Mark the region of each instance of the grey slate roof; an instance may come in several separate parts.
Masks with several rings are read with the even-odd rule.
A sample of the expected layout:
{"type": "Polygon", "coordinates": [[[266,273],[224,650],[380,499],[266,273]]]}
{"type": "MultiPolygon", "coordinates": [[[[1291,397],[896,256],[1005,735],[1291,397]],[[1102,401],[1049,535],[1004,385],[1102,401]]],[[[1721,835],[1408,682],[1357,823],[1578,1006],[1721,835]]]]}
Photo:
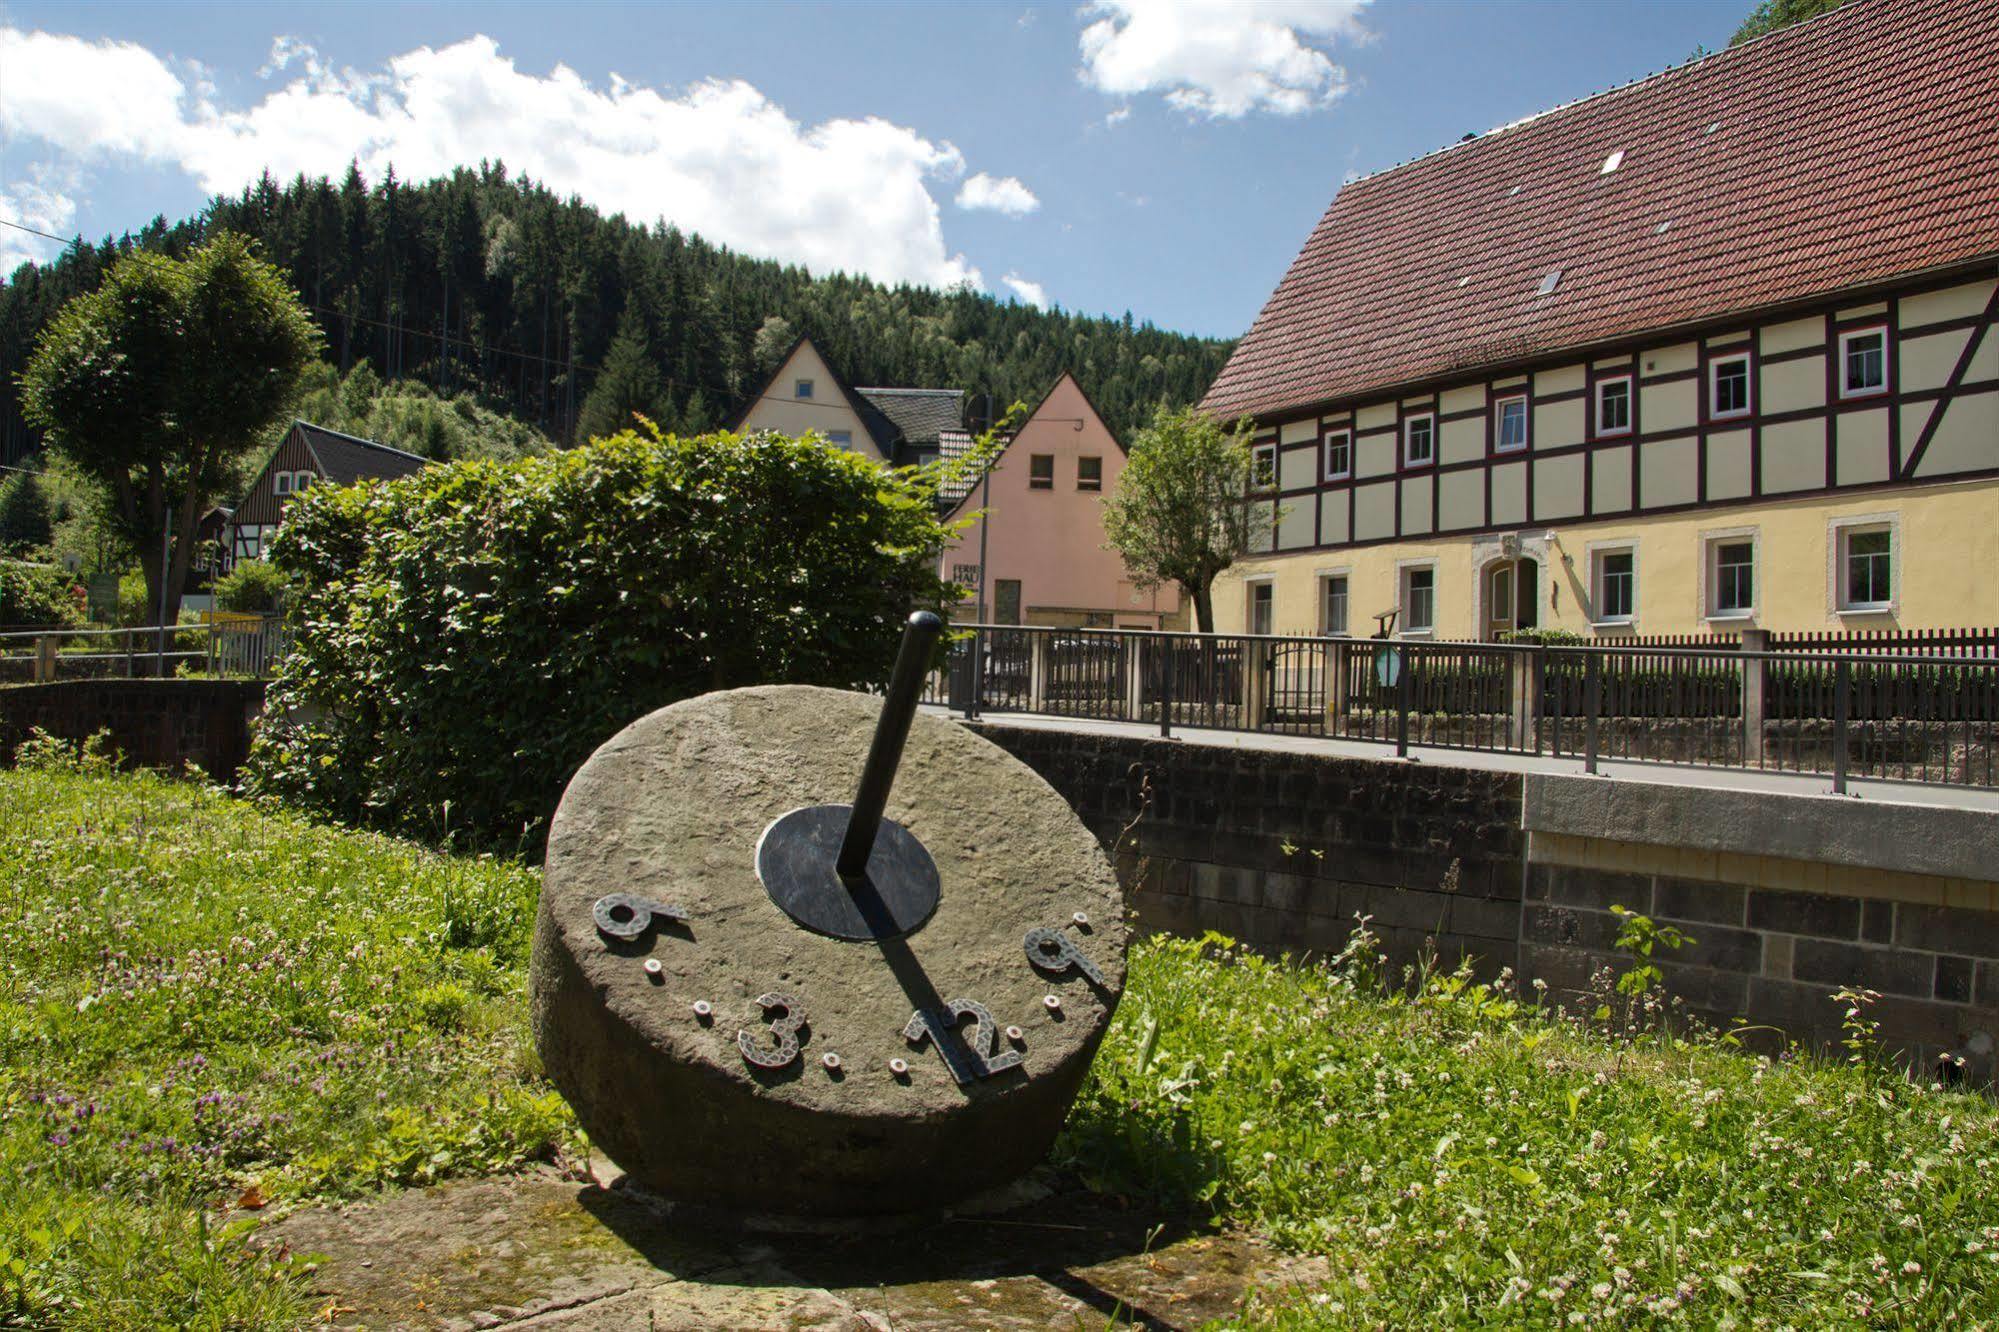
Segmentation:
{"type": "Polygon", "coordinates": [[[904,443],[921,448],[935,446],[944,432],[961,430],[962,426],[964,395],[963,390],[862,387],[855,392],[887,417],[899,431],[904,443]]]}
{"type": "Polygon", "coordinates": [[[294,423],[320,465],[319,470],[329,483],[345,486],[364,479],[395,479],[409,475],[428,465],[431,460],[371,441],[338,432],[301,420],[294,423]]]}

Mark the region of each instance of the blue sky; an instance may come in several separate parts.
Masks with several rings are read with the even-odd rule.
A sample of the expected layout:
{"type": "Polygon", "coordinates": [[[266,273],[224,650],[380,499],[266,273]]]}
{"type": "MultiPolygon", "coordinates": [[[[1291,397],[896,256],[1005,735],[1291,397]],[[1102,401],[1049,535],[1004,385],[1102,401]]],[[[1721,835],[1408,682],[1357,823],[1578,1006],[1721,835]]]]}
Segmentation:
{"type": "MultiPolygon", "coordinates": [[[[262,169],[338,174],[351,157],[413,177],[491,154],[610,210],[668,219],[746,252],[935,285],[968,280],[999,294],[1219,336],[1243,332],[1342,181],[1723,45],[1752,0],[1545,0],[1101,0],[1087,5],[532,4],[0,4],[0,217],[90,238],[197,210],[211,190],[238,189],[262,169]]],[[[53,245],[0,232],[0,267],[50,253],[53,245]]]]}

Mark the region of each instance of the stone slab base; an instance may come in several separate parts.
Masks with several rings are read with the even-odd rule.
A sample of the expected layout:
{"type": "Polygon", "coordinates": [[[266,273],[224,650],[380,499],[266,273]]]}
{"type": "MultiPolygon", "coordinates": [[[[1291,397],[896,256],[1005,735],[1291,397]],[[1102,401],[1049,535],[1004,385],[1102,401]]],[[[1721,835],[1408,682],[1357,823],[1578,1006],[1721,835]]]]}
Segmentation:
{"type": "Polygon", "coordinates": [[[617,1184],[581,1183],[546,1170],[518,1177],[467,1182],[389,1196],[375,1203],[297,1213],[263,1232],[264,1241],[320,1258],[315,1278],[325,1320],[338,1327],[461,1330],[485,1328],[590,1329],[594,1332],[708,1332],[712,1329],[823,1329],[827,1332],[927,1332],[934,1329],[1196,1328],[1234,1314],[1251,1289],[1280,1290],[1324,1281],[1323,1260],[1290,1259],[1243,1235],[1151,1232],[1161,1217],[1114,1209],[1088,1194],[1059,1194],[997,1214],[957,1214],[916,1235],[727,1236],[672,1221],[655,1201],[617,1184]]]}

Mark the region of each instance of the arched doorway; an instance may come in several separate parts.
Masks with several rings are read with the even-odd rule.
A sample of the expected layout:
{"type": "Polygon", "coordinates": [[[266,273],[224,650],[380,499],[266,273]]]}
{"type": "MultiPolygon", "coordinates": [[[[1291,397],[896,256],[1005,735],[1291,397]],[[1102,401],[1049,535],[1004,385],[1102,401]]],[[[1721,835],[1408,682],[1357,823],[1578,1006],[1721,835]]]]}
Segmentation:
{"type": "Polygon", "coordinates": [[[1530,556],[1494,560],[1487,565],[1483,573],[1482,601],[1484,608],[1483,637],[1491,641],[1510,631],[1535,628],[1538,624],[1539,562],[1530,556]]]}

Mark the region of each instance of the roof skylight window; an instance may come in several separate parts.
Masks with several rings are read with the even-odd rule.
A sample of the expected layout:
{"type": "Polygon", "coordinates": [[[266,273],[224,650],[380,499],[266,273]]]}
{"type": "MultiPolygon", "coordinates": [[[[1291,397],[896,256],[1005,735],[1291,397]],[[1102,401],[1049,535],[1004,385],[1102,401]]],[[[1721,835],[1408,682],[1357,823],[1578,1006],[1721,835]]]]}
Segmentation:
{"type": "Polygon", "coordinates": [[[1541,297],[1554,293],[1562,276],[1562,270],[1557,268],[1546,275],[1542,280],[1536,294],[1541,297]]]}
{"type": "Polygon", "coordinates": [[[1618,149],[1608,155],[1601,166],[1600,174],[1609,174],[1617,170],[1621,164],[1624,157],[1624,150],[1618,149]]]}

